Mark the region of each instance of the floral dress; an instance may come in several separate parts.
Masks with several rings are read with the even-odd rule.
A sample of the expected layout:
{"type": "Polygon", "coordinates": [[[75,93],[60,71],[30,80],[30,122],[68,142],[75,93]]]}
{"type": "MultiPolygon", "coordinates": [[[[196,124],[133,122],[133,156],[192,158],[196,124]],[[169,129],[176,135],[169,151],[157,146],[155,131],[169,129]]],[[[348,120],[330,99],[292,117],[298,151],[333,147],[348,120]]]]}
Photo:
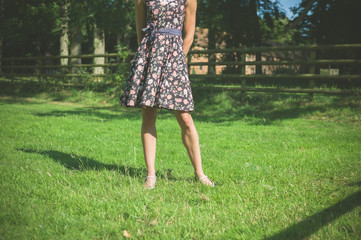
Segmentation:
{"type": "Polygon", "coordinates": [[[151,26],[156,30],[152,34],[146,33],[137,50],[131,66],[129,77],[122,95],[119,100],[120,106],[133,107],[141,107],[145,106],[185,111],[194,111],[193,97],[189,80],[185,55],[183,49],[183,42],[182,37],[172,34],[163,34],[155,32],[158,30],[175,29],[181,32],[183,28],[183,24],[185,16],[185,10],[186,0],[145,0],[147,28],[151,26]]]}

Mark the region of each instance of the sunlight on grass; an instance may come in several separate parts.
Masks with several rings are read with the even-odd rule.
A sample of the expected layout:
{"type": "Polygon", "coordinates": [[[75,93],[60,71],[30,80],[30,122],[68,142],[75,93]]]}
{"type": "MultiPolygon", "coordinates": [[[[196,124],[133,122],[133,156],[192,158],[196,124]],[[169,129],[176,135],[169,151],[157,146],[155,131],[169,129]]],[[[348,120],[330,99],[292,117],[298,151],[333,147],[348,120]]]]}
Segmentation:
{"type": "Polygon", "coordinates": [[[172,113],[166,110],[160,111],[157,123],[158,136],[156,165],[158,178],[156,189],[148,192],[141,187],[146,174],[140,137],[141,109],[124,109],[116,105],[116,99],[102,93],[70,91],[60,93],[59,100],[54,99],[54,94],[36,93],[36,98],[30,94],[2,94],[0,104],[0,119],[1,193],[0,198],[1,236],[6,239],[50,239],[54,238],[71,239],[121,239],[125,230],[136,239],[358,239],[361,234],[360,182],[361,136],[360,118],[361,108],[360,99],[319,96],[311,103],[306,101],[305,95],[285,95],[249,94],[246,104],[240,103],[239,94],[216,92],[207,98],[196,90],[196,110],[193,114],[199,134],[204,168],[207,174],[215,180],[216,189],[204,187],[193,181],[193,171],[180,137],[180,129],[172,113]]]}

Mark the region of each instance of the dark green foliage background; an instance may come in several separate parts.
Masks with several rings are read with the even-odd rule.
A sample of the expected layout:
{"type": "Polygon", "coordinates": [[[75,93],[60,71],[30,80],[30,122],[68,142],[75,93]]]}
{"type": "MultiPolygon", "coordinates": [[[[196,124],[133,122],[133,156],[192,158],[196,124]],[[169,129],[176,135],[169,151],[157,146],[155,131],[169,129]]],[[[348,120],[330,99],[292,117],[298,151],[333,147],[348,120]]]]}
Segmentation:
{"type": "MultiPolygon", "coordinates": [[[[198,0],[197,26],[209,29],[209,48],[214,48],[221,42],[225,42],[227,47],[270,45],[278,43],[295,45],[304,44],[310,44],[361,43],[361,32],[356,30],[360,21],[361,2],[356,0],[326,0],[316,1],[306,17],[301,20],[293,29],[285,31],[285,28],[290,22],[277,1],[263,0],[224,0],[220,1],[204,0],[198,0]]],[[[118,45],[124,47],[133,52],[136,48],[135,17],[134,0],[98,0],[82,1],[74,0],[65,2],[65,0],[4,0],[4,18],[0,25],[3,30],[3,57],[38,55],[59,55],[60,26],[61,22],[60,13],[62,5],[67,4],[69,11],[69,28],[81,25],[82,31],[82,45],[83,53],[92,53],[93,22],[105,31],[107,52],[115,52],[118,45]]],[[[304,0],[294,10],[297,17],[302,12],[306,3],[313,0],[304,0]]]]}

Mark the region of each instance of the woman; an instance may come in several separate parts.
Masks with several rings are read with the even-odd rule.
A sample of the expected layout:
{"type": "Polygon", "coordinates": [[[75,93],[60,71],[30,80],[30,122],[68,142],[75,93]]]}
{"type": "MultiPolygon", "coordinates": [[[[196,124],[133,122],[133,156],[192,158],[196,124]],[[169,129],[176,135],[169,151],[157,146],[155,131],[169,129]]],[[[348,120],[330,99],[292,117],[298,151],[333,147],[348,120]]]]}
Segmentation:
{"type": "Polygon", "coordinates": [[[187,67],[185,58],[192,44],[194,36],[197,4],[196,0],[135,0],[136,10],[136,23],[138,47],[131,69],[129,79],[119,102],[122,106],[131,107],[142,107],[142,121],[141,134],[144,154],[148,175],[145,182],[144,187],[148,189],[153,189],[156,183],[155,166],[156,144],[157,137],[156,126],[157,108],[172,109],[181,128],[182,140],[195,171],[195,176],[203,185],[214,186],[213,182],[204,173],[202,169],[198,135],[190,112],[194,110],[192,93],[189,81],[187,67]],[[182,29],[184,33],[184,39],[182,39],[182,29]]]}

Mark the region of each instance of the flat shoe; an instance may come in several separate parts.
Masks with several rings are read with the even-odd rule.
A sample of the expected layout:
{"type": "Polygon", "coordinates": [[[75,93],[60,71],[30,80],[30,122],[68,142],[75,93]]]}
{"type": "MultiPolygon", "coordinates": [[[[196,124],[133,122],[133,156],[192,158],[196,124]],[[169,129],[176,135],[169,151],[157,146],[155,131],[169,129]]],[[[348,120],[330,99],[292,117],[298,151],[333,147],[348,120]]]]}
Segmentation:
{"type": "Polygon", "coordinates": [[[214,187],[215,187],[215,184],[208,176],[204,175],[203,176],[199,178],[195,175],[195,180],[198,181],[207,186],[214,187]],[[209,178],[207,179],[211,182],[210,186],[209,184],[204,184],[201,180],[206,178],[207,178],[209,178]]]}
{"type": "Polygon", "coordinates": [[[154,183],[149,186],[146,186],[144,183],[144,188],[147,189],[154,189],[155,187],[156,180],[156,176],[147,176],[145,180],[145,182],[146,182],[148,178],[152,178],[155,179],[154,183]]]}

